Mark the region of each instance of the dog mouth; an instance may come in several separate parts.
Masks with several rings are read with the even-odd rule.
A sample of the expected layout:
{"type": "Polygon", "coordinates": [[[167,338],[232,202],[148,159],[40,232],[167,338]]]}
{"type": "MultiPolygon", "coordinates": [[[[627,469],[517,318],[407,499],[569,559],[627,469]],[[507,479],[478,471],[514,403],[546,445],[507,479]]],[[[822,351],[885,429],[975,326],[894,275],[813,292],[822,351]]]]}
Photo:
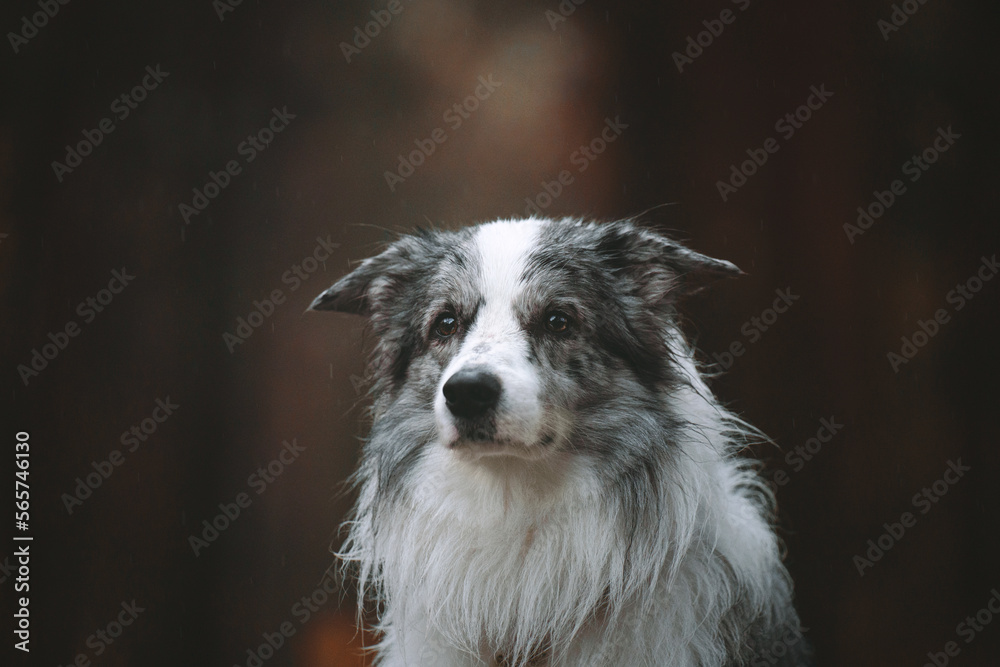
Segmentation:
{"type": "Polygon", "coordinates": [[[472,445],[502,444],[507,439],[498,436],[497,420],[494,416],[472,420],[453,416],[451,420],[454,434],[458,437],[452,438],[451,446],[461,443],[472,445]]]}
{"type": "Polygon", "coordinates": [[[442,434],[442,443],[450,450],[465,458],[496,457],[511,457],[532,460],[536,460],[543,457],[552,450],[556,437],[551,434],[543,434],[534,442],[527,442],[503,436],[498,433],[495,423],[491,422],[476,424],[454,424],[442,434]]]}

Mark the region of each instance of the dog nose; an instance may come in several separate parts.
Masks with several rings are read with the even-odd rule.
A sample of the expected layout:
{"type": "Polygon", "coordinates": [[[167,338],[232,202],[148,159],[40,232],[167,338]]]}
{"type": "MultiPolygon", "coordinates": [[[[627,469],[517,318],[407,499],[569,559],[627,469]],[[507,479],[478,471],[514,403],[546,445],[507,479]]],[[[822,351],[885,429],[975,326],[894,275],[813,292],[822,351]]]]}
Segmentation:
{"type": "Polygon", "coordinates": [[[457,417],[468,418],[480,417],[490,410],[496,407],[501,393],[501,384],[496,376],[484,370],[472,368],[460,370],[452,375],[445,383],[442,389],[449,411],[457,417]]]}

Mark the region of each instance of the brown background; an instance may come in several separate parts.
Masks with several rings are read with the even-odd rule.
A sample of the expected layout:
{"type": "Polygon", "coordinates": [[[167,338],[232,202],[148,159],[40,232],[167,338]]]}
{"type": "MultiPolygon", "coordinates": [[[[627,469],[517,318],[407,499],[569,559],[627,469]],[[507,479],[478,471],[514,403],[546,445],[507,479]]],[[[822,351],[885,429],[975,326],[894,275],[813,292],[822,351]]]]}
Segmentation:
{"type": "MultiPolygon", "coordinates": [[[[25,429],[32,441],[32,665],[64,665],[83,652],[98,665],[244,665],[263,634],[291,620],[297,632],[265,665],[355,665],[351,598],[330,601],[304,626],[290,612],[296,601],[316,588],[333,558],[328,550],[351,499],[339,485],[356,463],[364,404],[355,389],[363,375],[362,322],[347,316],[302,314],[312,297],[397,231],[431,224],[446,227],[525,212],[525,201],[567,168],[575,177],[545,213],[615,218],[672,201],[665,224],[695,248],[737,262],[749,277],[716,286],[688,304],[689,330],[708,359],[740,339],[743,324],[772,304],[775,289],[789,287],[800,299],[714,383],[720,397],[788,451],[808,440],[831,415],[845,428],[779,490],[781,521],[801,613],[822,665],[921,665],[950,640],[960,644],[952,665],[998,665],[1000,619],[966,645],[955,626],[983,607],[1000,580],[998,561],[998,279],[955,313],[945,295],[999,250],[998,211],[996,33],[990,5],[930,0],[885,41],[876,22],[891,17],[892,3],[772,2],[638,3],[589,0],[553,28],[546,16],[558,2],[502,3],[413,0],[348,64],[340,46],[386,2],[243,2],[220,21],[210,1],[168,3],[70,2],[18,51],[1,45],[0,190],[4,440],[25,429]],[[949,125],[962,137],[866,233],[849,243],[842,226],[901,174],[901,165],[949,125]],[[257,131],[285,105],[296,119],[188,225],[177,209],[257,131]],[[959,459],[972,468],[879,562],[860,576],[851,560],[912,506],[911,498],[959,459]],[[306,450],[198,557],[187,540],[293,438],[306,450]],[[71,515],[61,499],[167,396],[181,407],[71,515]],[[61,182],[51,167],[156,63],[171,74],[61,182]],[[25,387],[16,369],[71,319],[81,324],[80,334],[25,387]],[[714,185],[770,136],[781,148],[725,203],[714,185]],[[897,374],[885,358],[940,307],[952,318],[897,374]],[[392,193],[383,174],[440,126],[448,139],[392,193]],[[276,288],[288,299],[231,354],[222,337],[276,288]],[[83,324],[75,305],[98,292],[122,265],[137,278],[91,323],[83,324]],[[671,56],[727,7],[736,18],[681,74],[671,56]],[[98,658],[85,642],[132,599],[147,610],[98,658]],[[780,138],[773,125],[821,84],[834,94],[791,139],[780,138]],[[629,127],[581,174],[569,157],[616,116],[629,127]],[[281,277],[313,251],[318,235],[340,247],[296,292],[281,277]],[[490,74],[502,85],[456,130],[442,116],[490,74]]],[[[17,1],[0,10],[1,30],[15,31],[37,4],[17,1]]],[[[773,470],[791,470],[778,449],[758,450],[773,470]]],[[[0,583],[7,625],[14,595],[9,576],[0,583]]]]}

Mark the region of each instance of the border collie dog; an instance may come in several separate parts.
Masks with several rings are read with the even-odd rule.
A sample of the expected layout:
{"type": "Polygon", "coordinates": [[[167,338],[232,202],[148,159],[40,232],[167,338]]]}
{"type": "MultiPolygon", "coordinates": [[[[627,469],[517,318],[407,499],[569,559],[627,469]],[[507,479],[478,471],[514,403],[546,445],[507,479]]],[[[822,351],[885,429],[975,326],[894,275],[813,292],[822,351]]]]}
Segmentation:
{"type": "Polygon", "coordinates": [[[635,219],[604,224],[531,218],[487,223],[454,232],[426,231],[398,239],[317,297],[310,308],[358,314],[369,318],[375,344],[371,358],[372,427],[354,480],[360,491],[340,556],[359,582],[360,605],[373,600],[378,618],[377,664],[384,667],[734,667],[811,665],[773,525],[773,499],[752,463],[737,454],[760,434],[720,405],[710,392],[678,324],[677,301],[717,277],[741,274],[735,265],[693,252],[635,219]]]}

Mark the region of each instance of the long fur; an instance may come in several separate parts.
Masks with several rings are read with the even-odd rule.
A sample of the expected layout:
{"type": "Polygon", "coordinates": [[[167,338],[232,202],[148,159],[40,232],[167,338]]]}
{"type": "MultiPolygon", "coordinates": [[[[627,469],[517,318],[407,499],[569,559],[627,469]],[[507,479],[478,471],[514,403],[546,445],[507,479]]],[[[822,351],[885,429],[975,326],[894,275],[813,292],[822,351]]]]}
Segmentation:
{"type": "Polygon", "coordinates": [[[598,225],[571,220],[501,222],[455,233],[431,232],[398,241],[317,297],[314,308],[367,314],[374,330],[372,431],[355,479],[360,494],[339,556],[357,578],[360,601],[373,600],[378,612],[379,666],[712,666],[809,665],[773,525],[773,499],[751,463],[737,453],[761,434],[722,407],[708,389],[677,323],[675,302],[711,277],[738,272],[731,264],[701,256],[633,222],[598,225]],[[439,394],[443,380],[469,360],[490,364],[511,389],[509,416],[502,402],[490,438],[514,455],[480,455],[481,442],[445,437],[453,430],[439,394]],[[574,312],[573,336],[555,340],[531,328],[533,320],[552,301],[574,312]],[[442,307],[463,313],[463,340],[438,341],[425,332],[442,307]],[[781,644],[780,658],[768,651],[781,644]]]}

